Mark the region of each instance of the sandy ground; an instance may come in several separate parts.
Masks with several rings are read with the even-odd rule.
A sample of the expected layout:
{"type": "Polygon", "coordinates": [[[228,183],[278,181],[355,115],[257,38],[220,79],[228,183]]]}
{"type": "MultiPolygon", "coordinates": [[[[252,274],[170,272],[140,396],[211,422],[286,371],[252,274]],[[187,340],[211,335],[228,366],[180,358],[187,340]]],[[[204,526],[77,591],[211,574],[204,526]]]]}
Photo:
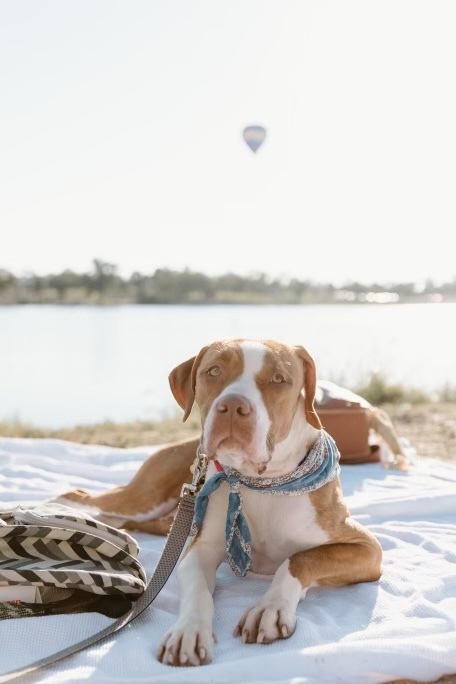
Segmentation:
{"type": "Polygon", "coordinates": [[[400,405],[384,407],[392,418],[399,435],[407,438],[420,456],[432,457],[456,461],[456,403],[449,404],[429,404],[409,406],[400,405]]]}
{"type": "MultiPolygon", "coordinates": [[[[199,434],[199,420],[195,411],[186,423],[182,423],[180,416],[159,422],[140,421],[128,423],[104,423],[57,430],[49,430],[37,428],[14,422],[0,423],[0,436],[23,437],[50,437],[85,443],[94,443],[120,447],[129,447],[167,443],[199,434]]],[[[382,407],[389,413],[400,436],[407,438],[420,456],[456,460],[456,403],[442,404],[432,403],[413,405],[391,405],[382,407]]]]}

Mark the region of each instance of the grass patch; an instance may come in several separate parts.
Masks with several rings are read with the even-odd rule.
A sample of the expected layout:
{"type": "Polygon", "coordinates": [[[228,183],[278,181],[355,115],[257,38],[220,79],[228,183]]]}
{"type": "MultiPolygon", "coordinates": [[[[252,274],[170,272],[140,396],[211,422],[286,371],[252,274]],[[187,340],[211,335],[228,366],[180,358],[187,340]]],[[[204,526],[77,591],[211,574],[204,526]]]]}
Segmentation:
{"type": "Polygon", "coordinates": [[[159,421],[136,421],[115,423],[110,421],[95,424],[77,425],[73,427],[57,429],[46,429],[22,422],[17,419],[0,422],[0,437],[60,439],[88,444],[102,444],[115,447],[129,447],[159,444],[185,439],[198,434],[200,427],[199,416],[195,411],[183,425],[181,417],[169,418],[159,421]]]}
{"type": "MultiPolygon", "coordinates": [[[[374,406],[380,406],[386,404],[400,404],[404,403],[413,404],[420,404],[432,401],[432,397],[421,389],[407,387],[399,384],[391,384],[381,372],[372,372],[366,382],[361,383],[352,390],[363,397],[374,406]]],[[[448,401],[444,399],[439,397],[439,401],[448,401]]],[[[456,400],[456,389],[454,395],[456,400]]]]}

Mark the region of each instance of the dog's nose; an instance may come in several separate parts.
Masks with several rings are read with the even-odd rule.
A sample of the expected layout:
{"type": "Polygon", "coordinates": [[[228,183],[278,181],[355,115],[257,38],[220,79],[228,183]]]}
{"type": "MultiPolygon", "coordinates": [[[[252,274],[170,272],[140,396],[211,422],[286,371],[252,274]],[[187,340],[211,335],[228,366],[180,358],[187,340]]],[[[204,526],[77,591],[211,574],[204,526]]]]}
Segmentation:
{"type": "Polygon", "coordinates": [[[236,414],[242,417],[246,417],[250,415],[252,411],[252,407],[249,401],[244,396],[237,394],[228,394],[220,399],[217,404],[217,412],[223,414],[236,414]]]}

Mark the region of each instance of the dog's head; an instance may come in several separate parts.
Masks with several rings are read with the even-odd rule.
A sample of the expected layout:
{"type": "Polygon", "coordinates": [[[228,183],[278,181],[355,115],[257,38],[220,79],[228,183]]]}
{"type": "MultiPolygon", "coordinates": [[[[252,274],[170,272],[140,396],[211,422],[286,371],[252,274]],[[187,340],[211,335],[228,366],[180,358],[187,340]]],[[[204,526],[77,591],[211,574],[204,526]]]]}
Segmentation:
{"type": "Polygon", "coordinates": [[[188,417],[195,401],[200,410],[202,425],[202,448],[209,458],[217,458],[221,463],[234,467],[247,476],[265,473],[266,477],[290,470],[290,459],[302,459],[304,448],[312,443],[321,425],[313,405],[316,387],[316,372],[314,360],[302,346],[293,347],[274,341],[258,341],[239,339],[228,339],[215,342],[203,348],[198,355],[177,366],[169,376],[170,386],[176,400],[185,412],[184,421],[188,417]]]}

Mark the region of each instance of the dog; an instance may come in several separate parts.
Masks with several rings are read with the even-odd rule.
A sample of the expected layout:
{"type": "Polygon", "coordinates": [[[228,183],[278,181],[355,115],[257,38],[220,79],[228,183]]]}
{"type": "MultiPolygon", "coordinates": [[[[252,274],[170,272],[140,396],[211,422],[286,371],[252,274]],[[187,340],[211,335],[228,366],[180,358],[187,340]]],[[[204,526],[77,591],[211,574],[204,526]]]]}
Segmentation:
{"type": "Polygon", "coordinates": [[[129,484],[97,496],[80,490],[61,496],[60,502],[88,505],[104,512],[106,521],[128,529],[167,534],[183,482],[190,481],[189,469],[198,444],[209,460],[206,482],[196,501],[192,537],[177,570],[181,597],[178,619],[164,637],[156,656],[162,663],[177,666],[196,666],[212,662],[214,641],[212,623],[214,611],[213,598],[217,567],[226,559],[235,573],[242,576],[248,571],[272,576],[271,584],[261,600],[242,614],[233,632],[245,642],[264,644],[290,637],[295,629],[297,605],[312,586],[336,586],[380,580],[382,549],[375,536],[350,517],[339,481],[338,451],[334,440],[324,431],[314,405],[317,383],[315,363],[305,348],[268,340],[227,339],[207,344],[197,355],[177,366],[169,376],[171,391],[187,419],[195,402],[199,409],[202,429],[200,438],[170,445],[149,458],[129,484]]]}

